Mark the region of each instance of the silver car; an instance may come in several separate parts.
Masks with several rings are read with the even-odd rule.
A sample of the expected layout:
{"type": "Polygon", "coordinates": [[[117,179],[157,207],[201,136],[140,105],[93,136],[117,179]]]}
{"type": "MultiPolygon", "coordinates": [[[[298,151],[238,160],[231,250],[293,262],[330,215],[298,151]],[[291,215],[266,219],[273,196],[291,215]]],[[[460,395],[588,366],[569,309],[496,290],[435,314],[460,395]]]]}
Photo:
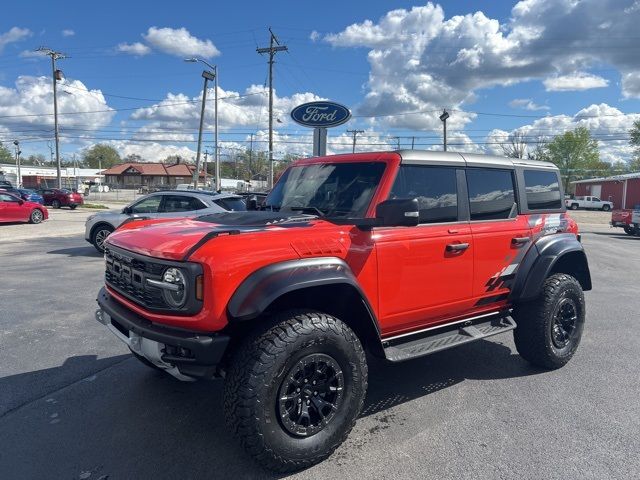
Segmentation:
{"type": "Polygon", "coordinates": [[[150,194],[142,197],[120,210],[112,210],[91,215],[87,218],[85,228],[85,240],[94,245],[99,252],[103,253],[103,244],[108,235],[121,225],[126,220],[133,217],[157,218],[192,217],[230,211],[245,211],[246,207],[242,197],[232,194],[220,194],[203,191],[164,191],[150,194]]]}

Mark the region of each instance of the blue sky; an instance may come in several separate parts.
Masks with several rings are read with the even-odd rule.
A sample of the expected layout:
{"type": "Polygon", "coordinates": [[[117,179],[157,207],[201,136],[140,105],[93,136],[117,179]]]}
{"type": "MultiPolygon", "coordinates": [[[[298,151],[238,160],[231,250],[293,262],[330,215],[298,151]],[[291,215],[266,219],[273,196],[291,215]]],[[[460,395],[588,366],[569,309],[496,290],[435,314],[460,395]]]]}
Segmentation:
{"type": "MultiPolygon", "coordinates": [[[[328,98],[350,106],[355,120],[331,131],[330,150],[337,152],[350,148],[346,128],[361,128],[367,131],[360,140],[362,149],[391,149],[399,135],[403,146],[410,145],[412,135],[421,148],[437,148],[440,132],[438,109],[451,109],[452,142],[458,150],[493,151],[518,128],[534,142],[580,125],[587,126],[600,141],[604,159],[613,160],[630,156],[624,135],[640,106],[640,57],[637,53],[638,36],[634,26],[640,18],[640,5],[637,0],[526,0],[520,3],[504,1],[393,2],[393,14],[389,2],[182,2],[175,4],[112,1],[97,8],[85,2],[10,2],[0,22],[0,139],[24,138],[24,153],[48,153],[46,140],[51,137],[49,59],[26,54],[42,44],[70,55],[58,64],[67,78],[60,86],[61,111],[77,113],[59,117],[65,156],[101,141],[112,143],[123,154],[136,153],[153,162],[171,153],[193,156],[202,83],[199,66],[181,61],[186,54],[204,56],[219,67],[221,96],[247,95],[221,107],[221,146],[244,149],[252,132],[258,148],[265,149],[267,60],[255,52],[256,46],[267,46],[269,25],[291,52],[278,54],[275,72],[279,151],[305,154],[310,149],[308,131],[288,121],[288,111],[297,103],[315,98],[328,98]],[[125,53],[125,43],[139,54],[125,53]]],[[[210,143],[212,103],[208,102],[206,142],[210,143]]]]}

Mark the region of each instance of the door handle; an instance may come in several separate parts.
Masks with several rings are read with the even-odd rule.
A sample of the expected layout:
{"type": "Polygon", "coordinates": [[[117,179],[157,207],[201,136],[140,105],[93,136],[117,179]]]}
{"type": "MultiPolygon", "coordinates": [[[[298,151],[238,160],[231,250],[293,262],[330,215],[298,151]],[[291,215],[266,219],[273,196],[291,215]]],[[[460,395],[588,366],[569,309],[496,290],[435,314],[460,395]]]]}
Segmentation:
{"type": "Polygon", "coordinates": [[[449,252],[458,252],[463,251],[469,248],[469,243],[456,243],[452,244],[448,244],[445,249],[449,252]]]}
{"type": "Polygon", "coordinates": [[[514,237],[513,239],[512,237],[511,243],[514,245],[523,245],[529,242],[530,238],[528,237],[514,237]]]}

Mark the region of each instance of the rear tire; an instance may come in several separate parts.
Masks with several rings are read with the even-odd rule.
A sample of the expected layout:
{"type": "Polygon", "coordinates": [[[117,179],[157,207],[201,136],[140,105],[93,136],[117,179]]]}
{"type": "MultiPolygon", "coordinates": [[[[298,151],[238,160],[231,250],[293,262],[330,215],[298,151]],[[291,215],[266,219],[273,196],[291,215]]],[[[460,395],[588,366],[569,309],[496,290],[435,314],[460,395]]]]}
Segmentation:
{"type": "Polygon", "coordinates": [[[517,350],[522,357],[534,365],[549,369],[556,369],[562,367],[571,359],[578,347],[583,332],[585,317],[585,305],[583,291],[578,281],[572,276],[560,273],[552,275],[545,280],[539,298],[516,306],[513,315],[518,327],[514,330],[514,338],[517,350]]]}
{"type": "Polygon", "coordinates": [[[61,208],[61,204],[59,200],[55,199],[52,202],[52,206],[54,209],[58,209],[61,208]]]}
{"type": "Polygon", "coordinates": [[[363,405],[367,387],[367,366],[365,353],[358,338],[345,323],[327,314],[311,311],[289,311],[275,316],[269,329],[249,336],[233,356],[225,381],[224,394],[224,409],[227,423],[249,455],[266,469],[282,472],[296,471],[318,463],[327,458],[344,441],[354,425],[363,405]]]}
{"type": "Polygon", "coordinates": [[[74,204],[69,206],[71,210],[75,210],[77,207],[78,206],[74,204]]]}
{"type": "Polygon", "coordinates": [[[29,219],[29,222],[33,224],[38,224],[42,222],[44,218],[44,215],[40,209],[36,208],[31,212],[29,219]]]}

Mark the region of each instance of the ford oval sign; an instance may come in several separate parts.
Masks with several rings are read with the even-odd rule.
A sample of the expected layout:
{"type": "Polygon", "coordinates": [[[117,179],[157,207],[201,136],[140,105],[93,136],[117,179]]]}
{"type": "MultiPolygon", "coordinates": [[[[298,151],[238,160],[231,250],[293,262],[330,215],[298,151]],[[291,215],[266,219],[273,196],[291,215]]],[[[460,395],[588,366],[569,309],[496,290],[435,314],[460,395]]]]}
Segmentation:
{"type": "Polygon", "coordinates": [[[351,113],[347,107],[337,103],[326,101],[317,101],[300,105],[294,108],[291,112],[292,119],[297,123],[304,126],[315,128],[325,128],[338,126],[348,121],[351,117],[351,113]]]}

